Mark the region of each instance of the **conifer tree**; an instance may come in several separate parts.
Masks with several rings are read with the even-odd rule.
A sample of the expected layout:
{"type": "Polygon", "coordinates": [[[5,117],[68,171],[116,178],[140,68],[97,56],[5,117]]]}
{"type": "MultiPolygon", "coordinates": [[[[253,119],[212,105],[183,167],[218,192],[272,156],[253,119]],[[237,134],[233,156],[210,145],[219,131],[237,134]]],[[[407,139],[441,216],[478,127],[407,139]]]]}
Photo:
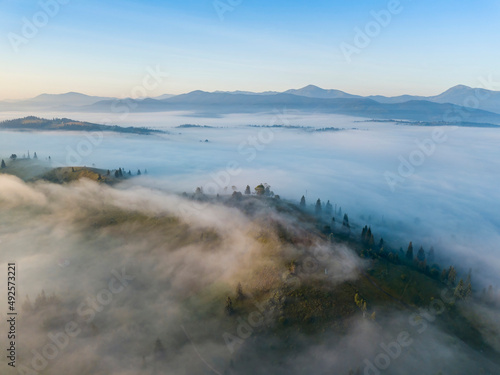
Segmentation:
{"type": "Polygon", "coordinates": [[[333,207],[330,202],[329,200],[328,200],[325,207],[325,213],[329,216],[331,216],[333,211],[333,207]]]}
{"type": "Polygon", "coordinates": [[[2,169],[6,168],[6,164],[4,160],[2,159],[1,163],[1,167],[2,169]]]}
{"type": "Polygon", "coordinates": [[[414,257],[413,252],[413,247],[412,242],[410,242],[406,253],[406,258],[410,260],[413,260],[414,257]]]}
{"type": "Polygon", "coordinates": [[[301,208],[305,208],[306,206],[306,202],[304,194],[301,198],[300,202],[300,206],[301,208]]]}
{"type": "Polygon", "coordinates": [[[449,285],[454,286],[456,281],[456,277],[457,275],[456,271],[453,266],[450,266],[448,273],[448,278],[447,276],[448,283],[449,285]]]}
{"type": "Polygon", "coordinates": [[[457,283],[457,287],[455,289],[454,296],[459,299],[463,299],[464,297],[464,283],[463,279],[460,279],[458,285],[457,283]]]}
{"type": "Polygon", "coordinates": [[[231,315],[234,313],[234,310],[231,298],[228,296],[226,300],[225,310],[226,314],[230,316],[231,315]]]}
{"type": "Polygon", "coordinates": [[[244,298],[244,297],[243,291],[241,283],[238,283],[236,291],[236,299],[239,300],[243,300],[244,298]]]}
{"type": "Polygon", "coordinates": [[[315,211],[316,215],[321,215],[322,211],[322,208],[320,199],[318,197],[318,199],[315,206],[315,211]]]}
{"type": "Polygon", "coordinates": [[[417,258],[419,262],[424,262],[425,260],[425,253],[423,247],[421,246],[417,254],[417,258]]]}
{"type": "Polygon", "coordinates": [[[245,195],[249,195],[251,194],[251,190],[249,185],[247,185],[245,191],[245,195]]]}
{"type": "Polygon", "coordinates": [[[343,221],[343,226],[347,228],[351,228],[350,227],[348,216],[347,214],[344,214],[343,221]]]}

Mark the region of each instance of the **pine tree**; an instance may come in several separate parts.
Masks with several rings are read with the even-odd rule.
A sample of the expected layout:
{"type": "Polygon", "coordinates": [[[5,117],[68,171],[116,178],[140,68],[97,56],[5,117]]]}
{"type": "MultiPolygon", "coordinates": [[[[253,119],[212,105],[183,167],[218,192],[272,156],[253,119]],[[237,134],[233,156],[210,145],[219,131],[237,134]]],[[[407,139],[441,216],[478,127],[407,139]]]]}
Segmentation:
{"type": "Polygon", "coordinates": [[[417,254],[417,257],[418,261],[423,262],[425,261],[425,253],[423,247],[421,246],[417,254]]]}
{"type": "Polygon", "coordinates": [[[413,247],[412,242],[410,242],[406,253],[406,258],[410,260],[413,260],[414,257],[413,252],[413,247]]]}
{"type": "Polygon", "coordinates": [[[33,159],[38,159],[37,153],[35,151],[34,154],[33,159]]]}
{"type": "Polygon", "coordinates": [[[139,169],[137,172],[138,177],[139,176],[141,175],[141,171],[139,169]]]}
{"type": "Polygon", "coordinates": [[[1,163],[1,167],[2,169],[6,168],[6,164],[4,160],[2,159],[1,163]]]}
{"type": "Polygon", "coordinates": [[[454,286],[456,281],[456,277],[457,275],[456,271],[453,266],[450,266],[448,273],[448,278],[447,276],[448,283],[449,285],[454,286]]]}
{"type": "Polygon", "coordinates": [[[384,242],[383,238],[381,238],[378,245],[379,250],[383,250],[384,246],[384,242]]]}
{"type": "Polygon", "coordinates": [[[244,193],[246,194],[244,195],[249,195],[251,194],[251,190],[249,185],[247,185],[244,193]]]}
{"type": "Polygon", "coordinates": [[[466,280],[464,286],[464,299],[468,299],[472,295],[471,276],[471,271],[470,269],[466,280]]]}
{"type": "Polygon", "coordinates": [[[347,214],[344,214],[343,221],[343,226],[347,228],[351,228],[350,227],[348,216],[347,214]]]}
{"type": "Polygon", "coordinates": [[[232,301],[230,297],[227,297],[226,301],[225,310],[226,314],[230,316],[231,315],[234,313],[234,309],[232,303],[232,301]]]}
{"type": "Polygon", "coordinates": [[[448,273],[449,271],[445,269],[443,269],[441,273],[441,274],[440,278],[442,282],[447,282],[448,278],[448,273]]]}
{"type": "Polygon", "coordinates": [[[306,201],[304,196],[302,196],[300,202],[300,206],[301,208],[305,208],[306,206],[306,201]]]}
{"type": "Polygon", "coordinates": [[[322,211],[322,208],[320,199],[318,197],[318,199],[315,206],[315,211],[316,215],[321,215],[322,211]]]}
{"type": "Polygon", "coordinates": [[[459,299],[463,299],[464,297],[464,283],[463,279],[460,279],[458,284],[456,288],[455,289],[454,296],[459,299]]]}
{"type": "Polygon", "coordinates": [[[238,283],[236,291],[236,299],[239,300],[243,300],[244,298],[243,290],[242,287],[241,283],[238,283]]]}
{"type": "Polygon", "coordinates": [[[329,200],[328,200],[325,207],[325,213],[329,216],[331,216],[333,211],[333,207],[330,202],[329,200]]]}
{"type": "Polygon", "coordinates": [[[363,241],[366,241],[367,230],[368,230],[367,226],[365,224],[365,228],[364,226],[361,233],[361,237],[363,241]]]}

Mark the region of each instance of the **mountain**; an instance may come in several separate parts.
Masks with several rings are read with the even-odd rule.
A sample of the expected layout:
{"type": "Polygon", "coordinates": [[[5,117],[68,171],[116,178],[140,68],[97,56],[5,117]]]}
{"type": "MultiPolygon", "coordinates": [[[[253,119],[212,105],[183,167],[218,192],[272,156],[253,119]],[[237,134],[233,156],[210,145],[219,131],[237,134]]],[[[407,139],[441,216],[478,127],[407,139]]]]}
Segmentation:
{"type": "Polygon", "coordinates": [[[412,100],[424,100],[436,103],[449,103],[461,106],[475,108],[497,113],[500,113],[500,91],[495,91],[478,88],[473,88],[463,85],[457,85],[438,95],[425,97],[426,96],[417,96],[405,95],[392,97],[378,96],[369,96],[368,98],[375,100],[381,103],[401,103],[412,100]]]}
{"type": "Polygon", "coordinates": [[[169,98],[174,96],[176,95],[170,94],[165,94],[155,97],[150,98],[150,99],[161,100],[169,98]]]}
{"type": "Polygon", "coordinates": [[[293,89],[285,91],[284,93],[313,98],[333,99],[342,98],[362,98],[360,96],[349,94],[339,90],[326,90],[316,86],[312,85],[307,86],[300,89],[293,89]]]}
{"type": "Polygon", "coordinates": [[[439,103],[451,103],[468,107],[472,107],[486,110],[497,113],[500,113],[500,91],[495,91],[478,88],[473,88],[462,85],[458,85],[438,95],[430,98],[431,101],[439,103]]]}
{"type": "Polygon", "coordinates": [[[110,99],[107,97],[91,96],[74,92],[69,92],[64,94],[42,94],[30,99],[17,101],[13,103],[5,102],[0,103],[0,108],[8,107],[9,110],[22,110],[28,108],[41,108],[46,109],[57,108],[67,106],[81,106],[90,105],[100,101],[110,99]]]}
{"type": "Polygon", "coordinates": [[[388,118],[421,121],[444,121],[460,107],[462,122],[487,122],[499,124],[500,108],[500,92],[459,85],[451,88],[441,94],[427,97],[423,96],[404,95],[391,97],[376,95],[365,97],[351,94],[338,90],[325,89],[312,85],[297,89],[288,90],[282,93],[271,91],[257,93],[245,91],[224,91],[208,92],[199,90],[179,95],[166,94],[152,98],[138,99],[121,99],[93,96],[72,92],[64,94],[43,94],[31,99],[13,102],[0,102],[0,111],[27,111],[31,110],[84,111],[110,112],[117,111],[149,112],[183,110],[209,116],[226,113],[247,113],[269,111],[279,108],[324,113],[336,113],[378,119],[388,118]]]}
{"type": "Polygon", "coordinates": [[[446,121],[463,122],[500,124],[500,114],[479,110],[462,108],[453,104],[432,102],[423,100],[412,100],[401,103],[381,103],[375,100],[360,97],[328,99],[302,96],[284,93],[271,95],[252,95],[228,93],[211,93],[199,90],[162,100],[149,99],[124,102],[101,101],[85,108],[89,111],[109,111],[112,105],[118,110],[121,106],[135,112],[186,111],[193,112],[198,115],[209,116],[232,113],[247,113],[268,112],[279,109],[295,110],[305,112],[330,113],[377,119],[391,119],[440,122],[446,121]],[[461,113],[461,117],[457,118],[456,113],[461,113]]]}

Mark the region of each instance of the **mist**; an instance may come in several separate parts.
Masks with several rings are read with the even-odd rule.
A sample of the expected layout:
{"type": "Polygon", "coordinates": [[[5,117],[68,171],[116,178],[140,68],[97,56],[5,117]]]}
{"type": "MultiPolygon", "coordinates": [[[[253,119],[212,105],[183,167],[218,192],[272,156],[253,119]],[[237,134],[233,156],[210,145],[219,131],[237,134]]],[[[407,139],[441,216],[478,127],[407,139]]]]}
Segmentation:
{"type": "MultiPolygon", "coordinates": [[[[369,306],[378,316],[371,322],[349,305],[351,319],[316,335],[298,331],[285,338],[272,335],[280,313],[271,302],[279,301],[284,290],[320,283],[322,289],[336,294],[340,285],[359,282],[368,263],[347,246],[319,236],[310,241],[283,247],[278,227],[305,239],[317,230],[298,220],[296,215],[282,213],[257,201],[245,209],[215,201],[200,202],[182,197],[181,193],[193,194],[198,186],[212,198],[218,194],[227,200],[233,192],[265,182],[285,201],[298,202],[303,194],[312,213],[316,200],[329,201],[349,215],[353,236],[370,224],[378,242],[380,236],[396,250],[412,241],[415,247],[435,248],[438,264],[455,266],[463,276],[471,267],[476,294],[489,285],[498,286],[500,222],[495,208],[500,197],[498,189],[499,134],[496,129],[403,126],[392,123],[367,122],[343,116],[312,116],[281,112],[234,118],[189,118],[131,114],[118,125],[152,127],[166,130],[167,134],[145,136],[110,133],[44,132],[1,132],[0,157],[7,160],[10,154],[37,153],[40,160],[51,166],[89,166],[145,172],[112,188],[85,180],[67,185],[22,181],[12,176],[0,175],[0,241],[2,262],[15,261],[19,266],[19,304],[26,305],[19,327],[21,340],[18,362],[27,367],[20,373],[81,374],[256,374],[346,373],[375,365],[379,354],[405,331],[411,341],[382,373],[469,373],[480,367],[485,374],[498,372],[498,365],[489,361],[479,345],[473,348],[451,334],[445,319],[428,319],[425,331],[401,305],[369,306]],[[237,316],[229,322],[224,316],[225,298],[233,293],[240,282],[250,306],[254,305],[258,324],[240,326],[250,318],[237,316]],[[317,270],[297,278],[289,273],[289,262],[304,262],[309,256],[321,262],[317,270]],[[69,338],[46,364],[38,356],[59,332],[67,332],[69,338]],[[214,128],[175,128],[184,123],[207,125],[214,128]],[[161,339],[164,359],[158,360],[155,340],[161,339]],[[269,301],[264,307],[259,293],[270,293],[269,301]],[[319,132],[314,130],[330,127],[340,130],[319,132]]],[[[458,307],[470,318],[485,320],[479,334],[497,351],[500,346],[490,332],[499,332],[497,305],[489,306],[470,304],[458,307]]],[[[99,114],[82,114],[79,120],[94,121],[99,114]]]]}
{"type": "MultiPolygon", "coordinates": [[[[464,269],[473,268],[483,284],[498,283],[497,271],[500,267],[497,244],[500,239],[500,222],[495,207],[500,197],[497,187],[500,155],[497,147],[500,135],[496,129],[465,128],[448,126],[440,128],[396,125],[391,123],[369,122],[343,116],[309,115],[285,110],[255,115],[227,116],[220,118],[196,118],[162,114],[130,114],[117,123],[122,126],[146,126],[167,130],[170,134],[143,136],[108,133],[96,134],[72,133],[30,133],[2,132],[0,148],[5,159],[12,153],[21,154],[30,150],[37,151],[41,158],[51,156],[53,166],[94,166],[106,169],[121,167],[134,173],[147,169],[150,179],[144,177],[140,183],[162,188],[172,192],[191,192],[199,185],[215,193],[231,192],[232,185],[242,192],[247,184],[253,185],[266,181],[279,196],[298,201],[303,194],[311,206],[319,198],[324,202],[328,200],[342,208],[360,229],[366,224],[373,226],[377,237],[382,236],[396,249],[413,241],[427,250],[433,245],[439,258],[451,264],[462,264],[464,269]],[[213,126],[217,128],[174,128],[185,123],[213,126]],[[295,129],[244,126],[250,124],[262,126],[302,126],[311,128],[295,129]],[[311,129],[334,127],[342,130],[316,133],[311,129]],[[434,141],[434,132],[440,132],[434,141]]],[[[80,114],[80,120],[97,121],[102,114],[80,114]]]]}

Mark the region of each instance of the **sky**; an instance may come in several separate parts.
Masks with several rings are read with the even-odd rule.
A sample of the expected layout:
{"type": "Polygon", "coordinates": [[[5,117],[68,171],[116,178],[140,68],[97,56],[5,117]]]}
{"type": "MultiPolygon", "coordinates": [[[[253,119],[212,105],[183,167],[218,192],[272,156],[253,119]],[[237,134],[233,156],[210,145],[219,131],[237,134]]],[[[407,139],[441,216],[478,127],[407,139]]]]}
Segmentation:
{"type": "Polygon", "coordinates": [[[178,94],[200,89],[208,91],[222,90],[281,91],[313,84],[361,95],[379,94],[388,95],[412,94],[419,95],[436,95],[457,84],[480,87],[479,78],[497,73],[500,54],[498,47],[500,3],[494,0],[485,0],[478,3],[467,1],[392,0],[388,1],[267,1],[259,0],[109,1],[43,0],[39,1],[1,0],[0,5],[0,100],[28,98],[43,93],[62,93],[72,91],[101,96],[128,97],[137,86],[141,86],[150,69],[159,69],[167,78],[149,88],[146,95],[178,94]]]}

